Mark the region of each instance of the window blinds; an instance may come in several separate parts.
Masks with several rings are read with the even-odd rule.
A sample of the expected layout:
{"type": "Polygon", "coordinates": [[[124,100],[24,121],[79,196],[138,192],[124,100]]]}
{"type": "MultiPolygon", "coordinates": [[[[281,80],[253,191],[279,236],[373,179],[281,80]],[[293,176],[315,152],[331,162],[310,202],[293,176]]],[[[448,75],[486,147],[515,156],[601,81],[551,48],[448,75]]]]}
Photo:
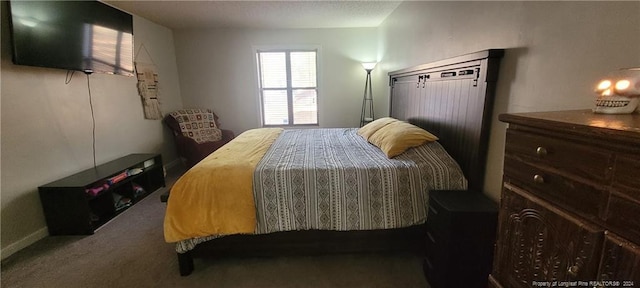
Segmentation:
{"type": "Polygon", "coordinates": [[[317,51],[301,51],[285,50],[283,51],[258,51],[260,91],[263,111],[262,112],[264,126],[275,125],[312,125],[318,123],[317,110],[317,51]]]}

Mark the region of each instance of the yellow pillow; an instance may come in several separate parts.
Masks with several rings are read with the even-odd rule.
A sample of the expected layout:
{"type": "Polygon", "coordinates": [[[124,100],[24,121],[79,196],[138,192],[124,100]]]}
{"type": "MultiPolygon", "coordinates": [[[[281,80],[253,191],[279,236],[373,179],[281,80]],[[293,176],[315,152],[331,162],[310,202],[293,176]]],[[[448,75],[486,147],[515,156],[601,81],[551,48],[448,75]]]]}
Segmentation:
{"type": "Polygon", "coordinates": [[[379,129],[375,133],[369,137],[369,142],[381,149],[386,154],[389,159],[401,154],[408,149],[414,147],[419,146],[425,143],[438,140],[438,137],[437,137],[423,129],[409,123],[400,121],[390,123],[379,129]]]}
{"type": "Polygon", "coordinates": [[[375,120],[365,125],[359,129],[358,128],[357,134],[361,136],[366,140],[370,140],[368,139],[377,131],[381,128],[391,123],[401,121],[394,118],[388,117],[384,117],[375,120]]]}

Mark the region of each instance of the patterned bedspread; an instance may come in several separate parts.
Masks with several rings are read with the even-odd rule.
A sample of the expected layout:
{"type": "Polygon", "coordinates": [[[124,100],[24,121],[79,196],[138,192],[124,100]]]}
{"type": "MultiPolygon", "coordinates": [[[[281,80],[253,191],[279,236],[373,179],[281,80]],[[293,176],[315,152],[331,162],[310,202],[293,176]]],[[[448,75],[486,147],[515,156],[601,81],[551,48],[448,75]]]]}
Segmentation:
{"type": "Polygon", "coordinates": [[[428,189],[466,189],[466,181],[459,167],[437,142],[418,147],[390,160],[379,149],[356,134],[357,128],[333,129],[285,130],[274,143],[257,167],[254,176],[254,194],[257,207],[257,233],[268,233],[282,231],[315,229],[328,230],[364,230],[398,228],[424,223],[427,213],[428,189]]]}
{"type": "MultiPolygon", "coordinates": [[[[440,189],[466,189],[467,182],[457,163],[450,157],[439,143],[433,142],[411,149],[392,159],[388,159],[382,151],[356,134],[358,128],[334,128],[330,129],[312,129],[284,130],[259,163],[254,173],[254,193],[257,212],[257,224],[256,233],[312,229],[331,230],[364,230],[398,228],[424,223],[427,217],[428,191],[440,189]]],[[[218,237],[214,236],[178,242],[176,251],[182,253],[192,249],[197,244],[218,237]]]]}

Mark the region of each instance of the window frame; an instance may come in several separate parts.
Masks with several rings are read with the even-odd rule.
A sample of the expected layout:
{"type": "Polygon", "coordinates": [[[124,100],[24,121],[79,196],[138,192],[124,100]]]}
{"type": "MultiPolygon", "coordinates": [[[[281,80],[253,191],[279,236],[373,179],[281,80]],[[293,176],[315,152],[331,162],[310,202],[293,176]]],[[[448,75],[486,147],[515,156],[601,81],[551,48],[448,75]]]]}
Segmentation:
{"type": "Polygon", "coordinates": [[[257,93],[259,106],[260,122],[262,127],[318,127],[320,124],[320,65],[320,60],[321,50],[319,46],[273,47],[272,46],[266,47],[254,47],[253,52],[254,55],[257,79],[257,93]],[[282,88],[262,88],[262,71],[260,65],[260,53],[271,53],[269,52],[281,53],[285,53],[286,69],[286,87],[282,88]],[[315,61],[316,83],[315,87],[292,87],[291,54],[296,52],[315,52],[315,61]],[[264,92],[269,90],[276,91],[285,90],[287,97],[288,119],[290,124],[266,124],[265,117],[264,92]],[[315,90],[316,94],[316,115],[315,123],[294,124],[293,101],[294,100],[293,93],[294,90],[315,90]]]}

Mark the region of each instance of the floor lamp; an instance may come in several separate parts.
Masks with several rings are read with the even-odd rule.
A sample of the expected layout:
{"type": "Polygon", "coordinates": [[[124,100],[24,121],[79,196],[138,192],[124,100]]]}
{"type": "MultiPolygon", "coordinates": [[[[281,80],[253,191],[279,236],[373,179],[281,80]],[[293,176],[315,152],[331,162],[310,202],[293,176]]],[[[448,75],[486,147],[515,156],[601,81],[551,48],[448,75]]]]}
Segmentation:
{"type": "Polygon", "coordinates": [[[362,108],[361,115],[361,120],[360,125],[361,127],[370,122],[374,120],[374,115],[373,100],[371,80],[371,72],[377,64],[376,62],[367,62],[362,64],[367,73],[364,92],[362,108]]]}

